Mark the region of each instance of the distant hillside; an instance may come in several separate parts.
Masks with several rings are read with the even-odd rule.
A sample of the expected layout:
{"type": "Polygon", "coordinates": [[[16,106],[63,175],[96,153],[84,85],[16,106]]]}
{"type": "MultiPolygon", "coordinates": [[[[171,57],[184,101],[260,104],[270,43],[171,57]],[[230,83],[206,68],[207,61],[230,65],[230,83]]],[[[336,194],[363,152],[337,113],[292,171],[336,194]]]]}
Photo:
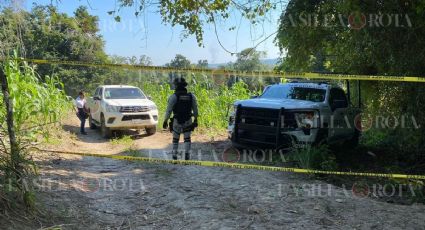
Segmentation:
{"type": "MultiPolygon", "coordinates": [[[[274,66],[278,63],[279,59],[280,58],[272,58],[268,59],[262,59],[260,60],[262,64],[268,65],[270,66],[274,66]]],[[[229,64],[230,63],[231,63],[230,61],[229,63],[225,63],[209,64],[208,67],[210,68],[214,68],[212,69],[219,68],[221,66],[225,66],[229,64]]]]}

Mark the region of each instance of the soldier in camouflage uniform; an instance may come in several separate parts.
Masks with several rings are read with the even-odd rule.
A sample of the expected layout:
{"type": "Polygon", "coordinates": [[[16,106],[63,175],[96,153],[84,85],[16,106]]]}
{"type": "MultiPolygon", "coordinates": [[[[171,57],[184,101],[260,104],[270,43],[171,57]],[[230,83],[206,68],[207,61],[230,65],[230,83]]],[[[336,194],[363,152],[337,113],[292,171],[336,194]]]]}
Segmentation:
{"type": "Polygon", "coordinates": [[[174,81],[175,89],[175,93],[168,98],[168,103],[166,112],[164,118],[163,128],[166,129],[169,127],[173,135],[173,139],[172,141],[173,145],[172,156],[175,161],[177,158],[178,146],[181,133],[184,137],[185,151],[185,160],[190,160],[191,140],[191,133],[198,125],[198,107],[196,98],[193,94],[188,92],[186,88],[187,87],[187,83],[184,78],[176,78],[174,81]],[[167,123],[173,113],[170,124],[167,123]],[[195,118],[192,122],[192,115],[195,118]]]}

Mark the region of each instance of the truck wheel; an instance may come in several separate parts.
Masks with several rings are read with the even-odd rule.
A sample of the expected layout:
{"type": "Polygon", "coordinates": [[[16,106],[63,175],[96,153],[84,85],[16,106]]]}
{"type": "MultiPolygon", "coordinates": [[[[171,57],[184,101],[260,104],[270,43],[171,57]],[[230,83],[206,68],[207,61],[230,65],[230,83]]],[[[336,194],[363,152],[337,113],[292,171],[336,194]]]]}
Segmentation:
{"type": "Polygon", "coordinates": [[[112,132],[107,126],[106,128],[105,119],[103,115],[101,115],[101,133],[102,137],[106,138],[110,138],[112,134],[112,132]]]}
{"type": "Polygon", "coordinates": [[[154,127],[150,127],[145,129],[147,134],[150,135],[154,135],[155,134],[157,129],[156,126],[152,126],[154,127]]]}
{"type": "Polygon", "coordinates": [[[317,146],[324,145],[328,144],[328,129],[326,128],[322,128],[324,129],[319,129],[316,139],[313,144],[313,146],[317,146]]]}
{"type": "Polygon", "coordinates": [[[93,119],[91,115],[89,115],[89,121],[90,129],[96,129],[97,127],[95,123],[94,125],[93,119]]]}
{"type": "Polygon", "coordinates": [[[345,146],[350,148],[354,148],[358,146],[360,137],[360,132],[356,129],[352,138],[344,143],[345,146]]]}

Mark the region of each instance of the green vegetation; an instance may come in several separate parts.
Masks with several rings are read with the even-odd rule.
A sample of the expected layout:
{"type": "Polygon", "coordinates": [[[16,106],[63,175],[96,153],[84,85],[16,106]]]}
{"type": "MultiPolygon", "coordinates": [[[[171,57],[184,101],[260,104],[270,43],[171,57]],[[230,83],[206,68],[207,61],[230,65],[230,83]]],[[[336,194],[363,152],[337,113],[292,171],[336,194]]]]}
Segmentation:
{"type": "MultiPolygon", "coordinates": [[[[29,207],[34,206],[34,195],[31,182],[36,172],[36,166],[33,162],[28,151],[29,146],[34,145],[34,141],[37,141],[37,134],[42,134],[45,138],[49,133],[46,124],[58,121],[70,105],[69,101],[62,89],[63,85],[54,77],[45,76],[43,83],[36,74],[34,69],[24,62],[10,61],[5,61],[1,67],[8,81],[9,100],[12,104],[13,108],[13,116],[11,120],[7,120],[3,110],[0,114],[0,170],[1,198],[7,205],[11,205],[15,204],[15,200],[22,201],[29,207]],[[15,135],[8,132],[12,126],[15,128],[15,135]]],[[[5,95],[1,94],[1,109],[7,101],[5,95]]]]}
{"type": "MultiPolygon", "coordinates": [[[[253,24],[257,24],[265,21],[265,15],[278,7],[282,7],[286,4],[281,1],[262,1],[236,0],[232,1],[228,0],[178,0],[174,1],[168,0],[153,1],[149,0],[144,1],[130,0],[118,0],[118,9],[107,12],[114,17],[116,21],[120,21],[119,8],[128,7],[134,9],[135,16],[137,17],[150,10],[159,11],[163,22],[175,26],[179,25],[183,28],[182,37],[186,38],[191,35],[195,36],[199,46],[203,45],[204,26],[211,24],[216,27],[216,23],[224,21],[233,15],[238,14],[243,18],[253,24]]],[[[234,30],[237,25],[230,25],[227,30],[234,30]]]]}
{"type": "MultiPolygon", "coordinates": [[[[238,82],[231,87],[223,86],[216,86],[216,88],[209,89],[203,86],[205,84],[190,84],[189,89],[188,90],[196,95],[199,105],[200,105],[199,110],[200,115],[199,119],[199,123],[202,128],[218,129],[222,129],[227,126],[229,110],[233,104],[233,102],[237,100],[249,98],[251,91],[248,89],[246,84],[242,82],[238,82]]],[[[169,85],[156,85],[147,83],[141,86],[142,89],[149,95],[150,95],[157,104],[160,114],[164,114],[166,108],[167,102],[166,98],[173,93],[169,85]]],[[[162,124],[162,120],[160,120],[159,124],[162,124]]],[[[163,120],[163,117],[159,118],[163,120]]]]}
{"type": "Polygon", "coordinates": [[[297,162],[300,168],[309,169],[315,169],[320,170],[333,171],[337,170],[337,165],[335,157],[332,155],[330,150],[327,145],[318,145],[320,146],[309,147],[297,149],[293,149],[289,154],[289,159],[297,162]]]}
{"type": "Polygon", "coordinates": [[[35,132],[33,131],[42,129],[45,124],[58,121],[65,112],[71,108],[70,100],[65,94],[63,90],[63,84],[59,81],[57,77],[44,76],[43,81],[37,75],[34,68],[30,67],[27,63],[23,62],[22,64],[15,60],[15,61],[7,61],[4,67],[4,71],[9,81],[10,96],[13,101],[14,111],[14,116],[15,128],[27,136],[35,132]]]}
{"type": "MultiPolygon", "coordinates": [[[[319,72],[374,75],[425,76],[425,53],[424,49],[425,41],[421,38],[425,33],[423,14],[425,7],[424,2],[399,1],[395,0],[380,1],[369,4],[360,4],[356,1],[323,1],[291,0],[280,18],[280,23],[276,40],[281,50],[287,52],[287,57],[282,60],[278,69],[286,71],[315,71],[319,72]],[[316,21],[302,21],[308,15],[317,16],[316,21]],[[364,24],[359,20],[349,23],[351,18],[360,19],[363,15],[366,19],[364,24]],[[374,23],[372,18],[385,18],[382,22],[374,23]],[[355,28],[356,24],[363,27],[355,28]],[[391,18],[391,24],[387,19],[391,18]]],[[[373,125],[371,129],[364,132],[361,141],[370,151],[381,155],[386,164],[394,165],[393,171],[414,173],[413,169],[407,169],[406,165],[415,165],[419,166],[425,164],[422,158],[425,145],[424,125],[425,121],[424,83],[378,82],[362,82],[362,104],[363,116],[372,118],[373,125]],[[390,117],[390,124],[394,124],[394,119],[399,122],[399,127],[387,126],[383,120],[390,117]],[[402,117],[407,118],[405,127],[401,127],[402,117]]]]}
{"type": "Polygon", "coordinates": [[[123,146],[127,147],[128,148],[133,145],[133,141],[131,137],[132,136],[125,135],[125,136],[118,138],[111,139],[110,142],[112,145],[123,146]]]}
{"type": "MultiPolygon", "coordinates": [[[[107,56],[104,51],[104,42],[98,32],[98,17],[89,15],[85,7],[81,7],[76,10],[73,18],[63,13],[59,13],[55,7],[35,5],[30,12],[18,11],[8,8],[3,9],[0,14],[0,42],[0,58],[12,57],[14,50],[18,49],[21,57],[44,59],[75,60],[97,62],[108,62],[107,56]]],[[[59,65],[42,65],[37,68],[37,72],[44,81],[44,76],[59,76],[64,85],[66,92],[70,95],[74,95],[80,90],[86,87],[94,87],[103,71],[95,68],[79,67],[74,67],[59,65]]]]}
{"type": "MultiPolygon", "coordinates": [[[[105,76],[114,76],[114,78],[107,79],[107,84],[129,84],[138,86],[149,96],[150,96],[157,105],[161,115],[165,113],[168,97],[174,93],[172,86],[172,79],[180,76],[185,78],[189,84],[188,90],[196,95],[199,105],[199,111],[200,115],[199,122],[201,128],[205,128],[213,131],[223,129],[227,126],[229,112],[233,103],[237,100],[246,99],[262,90],[263,85],[247,85],[254,82],[249,78],[244,78],[233,76],[232,77],[219,75],[209,76],[204,74],[194,73],[190,74],[175,72],[171,72],[167,74],[156,72],[152,72],[125,70],[109,70],[105,76]]],[[[179,69],[194,67],[197,65],[191,63],[187,58],[182,55],[178,55],[166,65],[179,69]]],[[[247,54],[249,57],[228,66],[228,68],[233,68],[233,65],[239,66],[241,64],[249,61],[257,66],[261,65],[256,50],[251,50],[252,54],[247,54]]],[[[205,60],[199,60],[198,65],[205,65],[205,60]]],[[[162,115],[158,124],[162,124],[162,115]]],[[[242,66],[238,70],[245,70],[242,66]]],[[[273,79],[275,82],[279,79],[273,79]]]]}
{"type": "MultiPolygon", "coordinates": [[[[30,66],[24,62],[8,61],[2,66],[9,82],[9,88],[14,107],[14,120],[19,145],[15,153],[7,141],[5,110],[0,110],[0,134],[1,138],[0,173],[1,183],[10,186],[7,191],[14,191],[3,199],[11,199],[19,190],[20,197],[30,206],[33,202],[33,194],[30,188],[23,186],[22,181],[36,172],[25,146],[36,139],[38,134],[48,138],[49,132],[43,124],[58,121],[70,105],[66,95],[75,96],[78,91],[84,90],[90,93],[96,86],[104,84],[129,84],[141,87],[156,103],[163,118],[168,96],[172,94],[171,83],[175,77],[184,76],[189,83],[189,90],[197,96],[200,107],[200,130],[223,130],[227,125],[229,110],[233,102],[259,93],[265,85],[279,81],[274,78],[246,78],[238,76],[208,75],[197,73],[139,71],[120,69],[105,69],[48,64],[37,66],[30,66]]],[[[276,69],[288,71],[309,71],[354,74],[404,75],[425,76],[425,63],[423,15],[425,4],[392,0],[379,2],[375,4],[358,4],[347,1],[321,1],[291,0],[282,15],[276,41],[282,51],[288,54],[276,69]],[[300,15],[317,15],[321,16],[341,14],[344,20],[354,12],[378,12],[382,14],[395,14],[408,15],[410,22],[405,27],[372,27],[367,25],[359,30],[342,25],[339,20],[329,20],[330,26],[305,25],[303,21],[298,20],[300,15]]],[[[423,84],[390,82],[364,82],[362,86],[362,98],[364,117],[414,117],[414,121],[408,120],[408,127],[385,128],[373,126],[370,130],[364,132],[361,141],[362,146],[358,149],[337,151],[337,160],[332,156],[326,146],[296,150],[291,155],[300,167],[325,170],[344,169],[373,169],[379,165],[378,171],[391,172],[422,173],[424,162],[422,158],[425,145],[425,100],[425,92],[423,84]],[[379,156],[372,160],[376,165],[358,164],[357,160],[369,151],[379,156]]],[[[18,57],[13,53],[18,48],[20,56],[28,58],[70,60],[105,63],[152,65],[150,58],[144,55],[137,57],[109,56],[105,54],[103,38],[99,35],[98,18],[89,14],[85,7],[78,8],[72,16],[59,12],[54,6],[36,6],[29,12],[3,9],[0,14],[0,57],[18,57]]],[[[186,35],[195,35],[200,46],[203,42],[203,25],[227,18],[232,7],[240,11],[244,17],[254,23],[277,5],[268,1],[259,1],[246,5],[246,1],[180,1],[160,1],[159,8],[164,22],[184,27],[186,35]]],[[[265,54],[253,48],[248,48],[237,54],[237,61],[220,68],[244,71],[263,70],[267,68],[258,61],[265,54]]],[[[208,61],[200,60],[194,64],[182,55],[178,55],[166,65],[179,69],[194,67],[207,69],[208,61]]],[[[133,149],[129,136],[121,139],[111,140],[112,144],[128,146],[128,154],[141,154],[133,149]]],[[[137,1],[120,1],[120,7],[136,6],[136,16],[146,8],[137,1]]],[[[120,20],[118,12],[110,11],[116,20],[120,20]]],[[[353,99],[359,92],[352,92],[353,99]]]]}
{"type": "Polygon", "coordinates": [[[133,157],[146,157],[146,154],[143,152],[137,149],[136,149],[132,146],[129,147],[124,150],[125,154],[133,157]]]}
{"type": "Polygon", "coordinates": [[[180,54],[177,54],[174,59],[169,62],[171,63],[168,63],[164,66],[175,68],[179,68],[184,69],[191,68],[191,64],[190,60],[189,60],[184,56],[180,54]]]}

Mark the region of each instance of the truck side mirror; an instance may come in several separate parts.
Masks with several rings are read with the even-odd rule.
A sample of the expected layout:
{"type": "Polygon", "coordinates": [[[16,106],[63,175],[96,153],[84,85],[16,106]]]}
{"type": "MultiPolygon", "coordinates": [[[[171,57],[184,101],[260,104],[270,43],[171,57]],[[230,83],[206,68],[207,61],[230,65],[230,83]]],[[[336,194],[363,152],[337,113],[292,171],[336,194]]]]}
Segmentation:
{"type": "Polygon", "coordinates": [[[97,100],[100,101],[102,99],[98,96],[94,96],[93,99],[93,100],[97,100]]]}
{"type": "Polygon", "coordinates": [[[147,96],[147,99],[152,100],[152,97],[151,96],[147,96]]]}

